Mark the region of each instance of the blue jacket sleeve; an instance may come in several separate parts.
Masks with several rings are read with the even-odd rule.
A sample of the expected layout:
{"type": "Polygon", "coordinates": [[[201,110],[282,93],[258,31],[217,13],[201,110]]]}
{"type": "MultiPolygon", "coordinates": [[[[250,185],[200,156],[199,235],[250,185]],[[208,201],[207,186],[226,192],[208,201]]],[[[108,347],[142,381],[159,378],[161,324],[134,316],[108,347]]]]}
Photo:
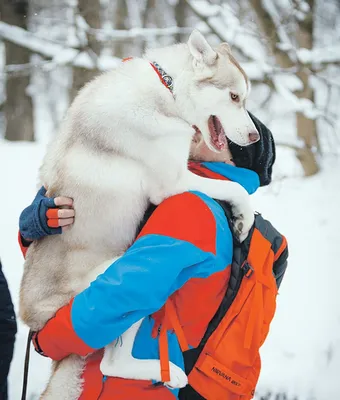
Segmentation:
{"type": "Polygon", "coordinates": [[[187,193],[170,198],[162,203],[152,215],[135,242],[121,258],[115,262],[84,291],[74,298],[71,311],[71,322],[76,335],[89,346],[95,349],[101,348],[112,342],[138,320],[151,314],[161,308],[169,296],[181,287],[191,278],[203,278],[223,269],[230,263],[232,256],[232,238],[223,211],[217,203],[205,196],[192,193],[187,193]]]}

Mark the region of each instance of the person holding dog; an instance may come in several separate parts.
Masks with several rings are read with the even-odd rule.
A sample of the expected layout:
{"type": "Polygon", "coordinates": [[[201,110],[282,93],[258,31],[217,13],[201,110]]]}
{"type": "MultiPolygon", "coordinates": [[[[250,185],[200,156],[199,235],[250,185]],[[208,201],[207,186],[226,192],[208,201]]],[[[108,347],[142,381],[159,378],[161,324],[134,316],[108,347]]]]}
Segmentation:
{"type": "MultiPolygon", "coordinates": [[[[288,253],[286,241],[274,228],[265,226],[265,232],[275,232],[262,240],[258,232],[251,231],[250,260],[261,258],[263,242],[269,251],[266,263],[272,268],[264,273],[250,290],[249,303],[257,312],[248,312],[246,320],[235,314],[244,335],[241,344],[228,341],[228,352],[223,353],[219,361],[205,359],[206,371],[200,375],[202,349],[206,348],[209,338],[226,321],[221,313],[241,301],[241,297],[258,271],[244,259],[238,266],[236,256],[243,248],[234,244],[228,221],[228,207],[200,193],[184,193],[165,200],[158,208],[150,207],[135,242],[120,259],[118,267],[114,264],[88,288],[59,310],[43,329],[34,335],[33,342],[38,353],[59,361],[70,354],[87,355],[87,362],[83,377],[84,387],[79,400],[105,399],[180,399],[184,400],[220,398],[222,393],[225,399],[252,398],[260,369],[257,353],[264,340],[275,310],[275,297],[286,270],[288,253]],[[100,371],[102,348],[116,339],[138,319],[146,316],[136,338],[132,356],[142,359],[161,358],[162,372],[166,377],[166,357],[184,369],[189,376],[189,385],[179,391],[154,382],[122,379],[103,376],[100,371]],[[236,371],[223,367],[225,359],[242,356],[242,366],[235,361],[236,371]],[[243,271],[244,280],[235,277],[236,269],[243,271]],[[240,354],[232,354],[231,349],[238,346],[240,354]],[[265,325],[258,326],[261,315],[265,325]],[[239,281],[239,285],[234,285],[234,280],[239,281]]],[[[262,140],[251,146],[241,147],[229,142],[229,148],[221,153],[212,152],[197,134],[193,140],[189,167],[192,172],[211,179],[230,179],[243,185],[251,195],[259,186],[268,185],[271,181],[272,169],[275,159],[275,145],[271,132],[257,119],[251,115],[262,140]]],[[[74,222],[74,210],[60,210],[57,205],[66,204],[71,205],[71,199],[60,198],[47,199],[42,191],[31,205],[23,212],[20,222],[20,244],[25,254],[31,239],[38,239],[48,234],[60,233],[74,222]]]]}

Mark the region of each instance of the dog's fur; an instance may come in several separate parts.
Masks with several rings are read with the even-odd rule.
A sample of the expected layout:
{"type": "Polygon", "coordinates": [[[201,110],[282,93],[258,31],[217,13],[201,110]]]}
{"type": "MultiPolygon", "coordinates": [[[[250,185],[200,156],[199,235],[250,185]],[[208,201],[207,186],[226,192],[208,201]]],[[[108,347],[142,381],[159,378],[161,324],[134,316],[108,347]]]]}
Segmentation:
{"type": "MultiPolygon", "coordinates": [[[[72,104],[60,131],[50,144],[41,169],[41,183],[48,187],[48,196],[64,195],[74,198],[76,219],[72,228],[61,235],[46,237],[32,244],[28,250],[20,292],[20,317],[34,331],[41,329],[57,310],[83,289],[112,263],[114,257],[122,255],[135,238],[136,229],[150,201],[157,204],[169,196],[189,190],[199,190],[215,198],[228,201],[232,204],[236,230],[243,238],[253,223],[253,212],[249,205],[247,192],[238,183],[210,180],[196,176],[187,170],[187,162],[195,125],[199,128],[207,145],[212,148],[207,121],[212,114],[218,116],[229,138],[240,145],[250,145],[249,134],[257,131],[244,107],[249,91],[249,83],[243,71],[232,56],[229,47],[224,43],[214,51],[199,32],[194,30],[187,43],[147,52],[144,58],[136,58],[124,63],[115,70],[101,75],[83,88],[72,104]],[[174,95],[164,86],[150,64],[155,60],[174,80],[174,95]],[[239,103],[232,102],[230,92],[239,94],[239,103]]],[[[134,371],[131,353],[134,338],[139,326],[139,321],[124,336],[124,346],[118,346],[113,358],[112,347],[106,353],[100,369],[108,374],[139,379],[160,379],[159,361],[143,360],[143,367],[137,359],[134,371]],[[128,363],[129,373],[123,368],[128,363]]],[[[71,356],[59,363],[42,399],[76,400],[82,391],[80,378],[84,362],[80,357],[71,356]]],[[[177,367],[171,364],[171,386],[180,387],[186,384],[186,375],[177,367]]]]}

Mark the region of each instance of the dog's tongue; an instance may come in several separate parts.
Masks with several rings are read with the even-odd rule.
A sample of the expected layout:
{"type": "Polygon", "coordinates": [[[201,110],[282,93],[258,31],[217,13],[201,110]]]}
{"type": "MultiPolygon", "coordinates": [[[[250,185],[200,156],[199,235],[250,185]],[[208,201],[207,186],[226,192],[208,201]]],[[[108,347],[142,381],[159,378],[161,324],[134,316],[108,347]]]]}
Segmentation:
{"type": "Polygon", "coordinates": [[[211,141],[212,145],[217,149],[215,150],[221,151],[225,150],[227,147],[227,140],[225,132],[221,123],[217,116],[211,116],[208,121],[209,129],[211,136],[211,141]]]}
{"type": "Polygon", "coordinates": [[[225,132],[222,125],[218,135],[218,145],[220,149],[221,150],[225,150],[227,147],[227,140],[225,132]]]}

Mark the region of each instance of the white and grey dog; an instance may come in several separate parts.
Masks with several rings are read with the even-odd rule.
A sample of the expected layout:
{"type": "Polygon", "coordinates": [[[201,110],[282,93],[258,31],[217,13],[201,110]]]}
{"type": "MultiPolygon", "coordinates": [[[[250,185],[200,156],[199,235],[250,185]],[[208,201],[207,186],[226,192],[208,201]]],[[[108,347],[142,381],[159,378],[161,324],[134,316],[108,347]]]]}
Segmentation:
{"type": "MultiPolygon", "coordinates": [[[[32,244],[28,251],[20,292],[20,317],[33,330],[40,330],[57,310],[83,289],[112,263],[113,259],[122,255],[134,240],[137,226],[150,202],[157,204],[169,196],[190,190],[198,190],[211,196],[231,203],[235,222],[234,227],[241,239],[245,237],[254,220],[246,191],[237,183],[200,178],[187,170],[187,163],[192,139],[195,131],[199,130],[208,146],[216,152],[226,148],[226,135],[237,144],[245,146],[259,139],[259,135],[245,108],[245,102],[250,90],[250,84],[244,72],[231,54],[229,46],[223,43],[215,51],[198,31],[193,31],[187,43],[148,51],[143,58],[135,58],[122,64],[115,70],[101,75],[83,88],[69,109],[60,131],[50,144],[41,169],[41,183],[47,187],[49,196],[72,196],[77,215],[74,226],[64,234],[45,238],[32,244]],[[160,82],[160,67],[173,79],[172,91],[160,82]]],[[[123,334],[123,346],[108,346],[100,368],[105,375],[127,378],[160,380],[160,366],[157,360],[134,360],[131,354],[133,342],[141,320],[123,334]]],[[[81,374],[85,360],[71,355],[57,365],[42,398],[49,399],[77,400],[81,392],[81,374]]],[[[170,370],[171,380],[168,384],[174,388],[187,385],[187,377],[181,369],[171,363],[170,370]]]]}

